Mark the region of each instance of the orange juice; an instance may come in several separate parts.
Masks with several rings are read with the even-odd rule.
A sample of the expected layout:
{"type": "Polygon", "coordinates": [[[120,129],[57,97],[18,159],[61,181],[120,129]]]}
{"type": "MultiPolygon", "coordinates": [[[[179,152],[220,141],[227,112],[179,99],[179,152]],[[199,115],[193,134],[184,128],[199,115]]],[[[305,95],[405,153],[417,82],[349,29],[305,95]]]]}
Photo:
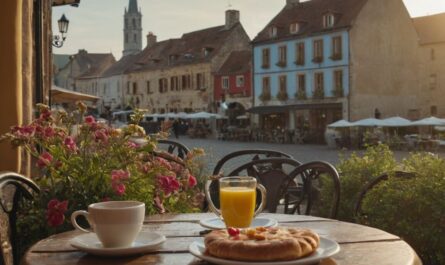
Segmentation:
{"type": "Polygon", "coordinates": [[[224,187],[220,189],[220,207],[223,218],[225,223],[227,227],[231,227],[242,228],[249,227],[252,221],[254,214],[255,208],[256,192],[256,188],[242,187],[224,187]]]}

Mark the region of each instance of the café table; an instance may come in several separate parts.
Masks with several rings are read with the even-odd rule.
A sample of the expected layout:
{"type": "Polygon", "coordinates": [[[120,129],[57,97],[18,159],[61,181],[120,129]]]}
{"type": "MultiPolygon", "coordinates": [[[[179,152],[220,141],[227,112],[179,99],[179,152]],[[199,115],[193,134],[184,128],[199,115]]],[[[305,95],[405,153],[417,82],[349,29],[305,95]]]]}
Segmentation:
{"type": "MultiPolygon", "coordinates": [[[[202,231],[207,230],[198,224],[201,219],[216,217],[210,213],[200,213],[196,214],[168,214],[147,216],[144,222],[143,230],[154,231],[165,235],[167,239],[159,249],[155,252],[128,257],[98,257],[81,252],[70,246],[69,240],[83,232],[71,231],[54,235],[40,241],[30,248],[24,256],[21,264],[26,265],[106,265],[123,264],[128,265],[173,264],[209,264],[195,257],[188,252],[188,245],[202,237],[202,231]]],[[[310,216],[298,215],[270,214],[264,212],[261,217],[273,218],[277,220],[280,226],[293,227],[303,227],[312,229],[320,235],[336,241],[340,244],[341,249],[339,253],[332,257],[321,261],[319,265],[333,265],[337,264],[348,265],[418,265],[422,264],[416,253],[408,244],[398,237],[378,229],[356,224],[310,216]]]]}

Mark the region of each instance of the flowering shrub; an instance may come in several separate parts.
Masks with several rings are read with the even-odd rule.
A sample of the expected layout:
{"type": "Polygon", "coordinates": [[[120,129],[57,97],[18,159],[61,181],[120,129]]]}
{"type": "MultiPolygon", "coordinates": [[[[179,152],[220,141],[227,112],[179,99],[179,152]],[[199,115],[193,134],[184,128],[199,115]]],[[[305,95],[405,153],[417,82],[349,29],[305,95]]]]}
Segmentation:
{"type": "Polygon", "coordinates": [[[202,150],[193,150],[184,160],[162,152],[156,149],[156,137],[151,138],[145,135],[143,128],[137,125],[143,114],[137,111],[132,118],[134,123],[121,130],[112,128],[97,122],[93,116],[85,116],[86,106],[82,103],[78,103],[78,109],[69,114],[65,112],[52,113],[48,106],[38,104],[39,117],[29,125],[13,127],[10,132],[2,136],[0,140],[8,140],[15,146],[23,148],[34,157],[35,165],[41,174],[32,178],[41,187],[42,191],[37,200],[29,205],[25,205],[24,215],[19,218],[29,237],[42,237],[52,233],[72,229],[68,219],[73,211],[86,208],[91,203],[110,200],[135,200],[145,202],[147,214],[170,212],[190,212],[199,211],[203,196],[197,185],[197,180],[193,173],[195,167],[193,161],[195,157],[202,155],[202,150]],[[146,143],[141,146],[141,140],[146,143]]]}

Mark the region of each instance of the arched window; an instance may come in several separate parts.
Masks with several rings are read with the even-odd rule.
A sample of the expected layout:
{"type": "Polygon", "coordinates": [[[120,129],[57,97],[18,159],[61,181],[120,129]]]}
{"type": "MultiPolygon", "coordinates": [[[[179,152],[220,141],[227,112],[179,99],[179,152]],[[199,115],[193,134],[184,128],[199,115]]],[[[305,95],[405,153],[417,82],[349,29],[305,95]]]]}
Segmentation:
{"type": "Polygon", "coordinates": [[[137,36],[138,35],[134,34],[133,39],[134,42],[137,42],[137,36]]]}
{"type": "Polygon", "coordinates": [[[136,20],[134,17],[132,20],[133,28],[134,28],[138,27],[136,25],[136,20]]]}

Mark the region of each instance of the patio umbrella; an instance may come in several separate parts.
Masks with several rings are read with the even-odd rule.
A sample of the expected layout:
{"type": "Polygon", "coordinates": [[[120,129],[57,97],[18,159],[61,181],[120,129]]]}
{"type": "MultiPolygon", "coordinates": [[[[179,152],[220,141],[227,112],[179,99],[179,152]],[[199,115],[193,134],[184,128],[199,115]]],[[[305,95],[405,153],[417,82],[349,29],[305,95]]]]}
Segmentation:
{"type": "Polygon", "coordinates": [[[385,127],[402,127],[411,126],[412,124],[412,122],[410,120],[406,119],[396,116],[397,117],[393,117],[385,119],[382,120],[383,124],[382,126],[385,127]]]}
{"type": "Polygon", "coordinates": [[[222,115],[212,113],[204,112],[199,112],[197,113],[190,114],[189,113],[188,118],[193,119],[205,119],[216,118],[222,115]]]}
{"type": "Polygon", "coordinates": [[[340,120],[338,121],[328,125],[327,127],[332,128],[344,128],[351,127],[352,125],[351,123],[345,120],[340,120]]]}
{"type": "Polygon", "coordinates": [[[373,118],[366,118],[368,119],[363,119],[352,123],[352,126],[363,127],[374,127],[379,126],[377,127],[384,126],[384,122],[381,120],[373,118]]]}
{"type": "Polygon", "coordinates": [[[236,119],[240,120],[244,119],[248,119],[250,118],[246,115],[239,115],[241,116],[237,116],[236,119]]]}
{"type": "Polygon", "coordinates": [[[441,126],[445,125],[445,121],[444,119],[440,119],[432,116],[432,117],[427,118],[413,122],[412,121],[411,126],[441,126]]]}

